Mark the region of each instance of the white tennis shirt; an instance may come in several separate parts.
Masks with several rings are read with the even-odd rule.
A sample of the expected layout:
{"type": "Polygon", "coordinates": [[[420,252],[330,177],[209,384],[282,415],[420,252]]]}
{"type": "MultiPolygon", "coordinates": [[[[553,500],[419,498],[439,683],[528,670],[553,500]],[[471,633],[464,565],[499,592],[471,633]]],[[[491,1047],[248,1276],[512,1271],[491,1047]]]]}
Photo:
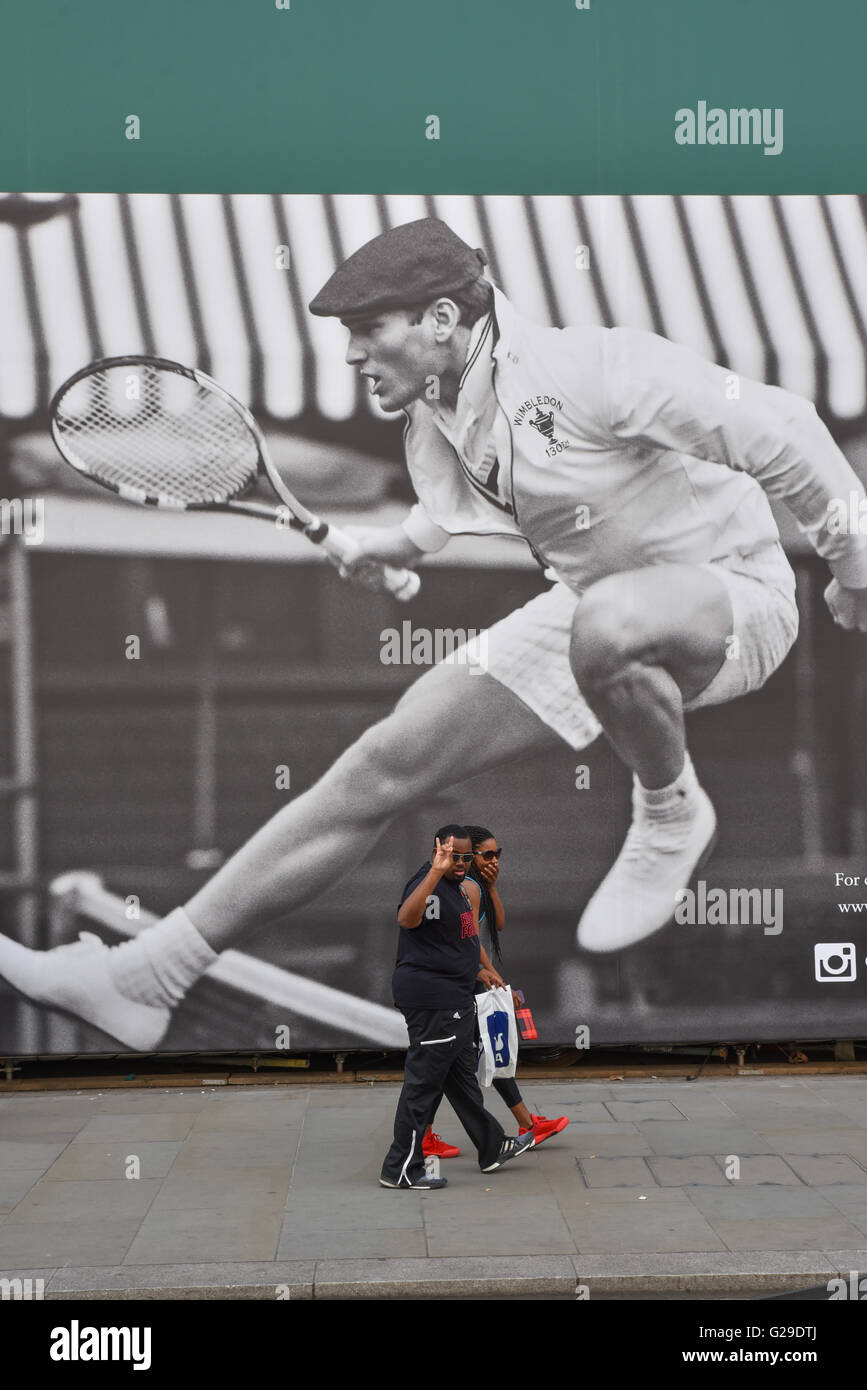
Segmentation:
{"type": "Polygon", "coordinates": [[[497,329],[492,313],[475,322],[472,328],[453,419],[448,420],[434,401],[429,407],[437,427],[452,446],[463,468],[468,481],[494,506],[511,514],[511,506],[504,491],[504,472],[498,456],[509,459],[511,451],[506,424],[498,405],[493,382],[495,366],[493,352],[497,329]]]}
{"type": "Polygon", "coordinates": [[[406,409],[405,457],[418,501],[403,523],[408,535],[421,550],[437,550],[458,533],[523,535],[569,587],[579,593],[605,575],[659,563],[699,563],[757,550],[779,537],[765,493],[786,503],[805,534],[844,586],[867,587],[867,537],[827,530],[831,502],[865,491],[810,401],[789,392],[743,378],[655,334],[627,328],[575,327],[554,330],[523,319],[495,286],[494,316],[475,325],[452,425],[420,399],[406,409]]]}

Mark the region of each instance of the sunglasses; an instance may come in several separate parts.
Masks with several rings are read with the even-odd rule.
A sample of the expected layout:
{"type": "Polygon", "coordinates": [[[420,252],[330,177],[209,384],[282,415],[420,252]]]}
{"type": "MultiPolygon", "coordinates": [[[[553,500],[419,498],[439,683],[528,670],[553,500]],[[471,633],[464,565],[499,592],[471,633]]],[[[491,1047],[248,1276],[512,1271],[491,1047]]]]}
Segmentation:
{"type": "Polygon", "coordinates": [[[497,848],[481,851],[477,851],[480,857],[486,861],[490,861],[494,858],[499,858],[503,852],[502,846],[497,848]]]}
{"type": "Polygon", "coordinates": [[[463,863],[467,864],[472,862],[474,857],[472,853],[453,853],[452,858],[454,863],[463,863]]]}

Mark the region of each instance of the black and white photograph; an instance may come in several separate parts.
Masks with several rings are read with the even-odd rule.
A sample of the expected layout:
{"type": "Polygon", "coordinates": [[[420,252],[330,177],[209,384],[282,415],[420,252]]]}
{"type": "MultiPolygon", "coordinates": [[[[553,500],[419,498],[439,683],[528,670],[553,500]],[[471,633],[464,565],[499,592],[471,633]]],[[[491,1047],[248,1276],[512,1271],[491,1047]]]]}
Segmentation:
{"type": "Polygon", "coordinates": [[[2,429],[2,895],[0,899],[0,1053],[4,1058],[405,1048],[408,1031],[392,994],[401,887],[433,862],[438,827],[467,829],[469,854],[454,858],[478,893],[479,944],[490,978],[520,991],[522,1049],[856,1038],[864,1034],[867,958],[858,912],[867,911],[867,500],[867,203],[859,196],[519,196],[83,193],[0,196],[0,425],[2,429]]]}

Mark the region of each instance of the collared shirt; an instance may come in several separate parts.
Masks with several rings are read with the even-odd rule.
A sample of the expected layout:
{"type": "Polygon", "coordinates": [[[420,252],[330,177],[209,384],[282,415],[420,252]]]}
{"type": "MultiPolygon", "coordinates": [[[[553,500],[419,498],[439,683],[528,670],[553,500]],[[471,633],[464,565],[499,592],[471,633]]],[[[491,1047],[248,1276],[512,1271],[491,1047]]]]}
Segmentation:
{"type": "Polygon", "coordinates": [[[508,427],[498,405],[493,382],[494,363],[493,348],[496,341],[496,323],[491,312],[473,324],[453,418],[449,421],[436,405],[430,407],[434,422],[455,451],[471,483],[485,499],[508,513],[512,506],[506,497],[500,454],[509,457],[508,427]]]}
{"type": "Polygon", "coordinates": [[[439,550],[453,533],[522,535],[570,588],[580,594],[605,575],[663,563],[699,564],[758,549],[779,539],[767,496],[784,501],[841,585],[867,588],[867,538],[831,526],[834,499],[865,496],[863,487],[809,400],[782,389],[741,378],[657,334],[626,328],[545,328],[522,317],[495,286],[494,392],[508,431],[508,452],[499,450],[501,488],[514,506],[511,516],[484,498],[422,401],[409,405],[405,445],[409,472],[419,501],[402,524],[409,538],[423,550],[439,550]]]}

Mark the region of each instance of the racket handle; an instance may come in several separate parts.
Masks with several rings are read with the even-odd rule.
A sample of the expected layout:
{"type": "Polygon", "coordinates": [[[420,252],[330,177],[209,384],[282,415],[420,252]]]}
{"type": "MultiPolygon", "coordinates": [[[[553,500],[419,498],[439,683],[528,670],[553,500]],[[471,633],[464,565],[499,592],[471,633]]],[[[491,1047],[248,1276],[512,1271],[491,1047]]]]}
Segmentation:
{"type": "MultiPolygon", "coordinates": [[[[420,587],[420,577],[414,570],[398,569],[383,563],[381,568],[385,588],[403,603],[415,597],[420,587]]],[[[323,549],[337,560],[345,564],[355,559],[360,550],[352,538],[337,528],[329,525],[327,532],[321,542],[323,549]]]]}

